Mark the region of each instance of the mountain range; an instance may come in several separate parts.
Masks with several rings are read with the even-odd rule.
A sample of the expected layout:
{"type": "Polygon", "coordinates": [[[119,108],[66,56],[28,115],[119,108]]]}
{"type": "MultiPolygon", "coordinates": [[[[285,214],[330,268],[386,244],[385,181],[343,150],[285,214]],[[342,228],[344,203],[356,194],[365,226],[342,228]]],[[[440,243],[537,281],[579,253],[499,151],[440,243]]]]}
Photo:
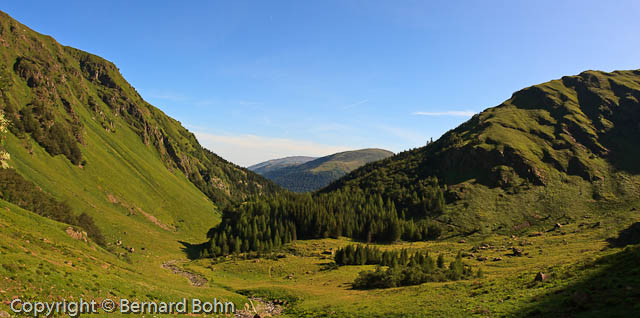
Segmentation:
{"type": "Polygon", "coordinates": [[[272,160],[248,167],[248,169],[260,174],[287,189],[296,192],[305,192],[314,191],[324,187],[355,169],[356,169],[368,163],[384,159],[394,155],[390,151],[379,149],[362,149],[360,150],[342,152],[319,158],[307,157],[291,157],[272,160]]]}

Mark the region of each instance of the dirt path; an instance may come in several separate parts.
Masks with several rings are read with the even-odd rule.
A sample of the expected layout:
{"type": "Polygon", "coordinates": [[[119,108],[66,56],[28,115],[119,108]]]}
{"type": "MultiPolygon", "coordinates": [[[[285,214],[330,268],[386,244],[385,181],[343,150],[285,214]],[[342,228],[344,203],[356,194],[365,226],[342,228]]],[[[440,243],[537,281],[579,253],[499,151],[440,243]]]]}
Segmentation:
{"type": "Polygon", "coordinates": [[[180,275],[186,277],[190,281],[191,285],[196,287],[200,287],[208,283],[208,280],[202,275],[186,271],[182,269],[176,265],[177,260],[172,260],[162,264],[162,268],[170,270],[175,274],[180,275]]]}

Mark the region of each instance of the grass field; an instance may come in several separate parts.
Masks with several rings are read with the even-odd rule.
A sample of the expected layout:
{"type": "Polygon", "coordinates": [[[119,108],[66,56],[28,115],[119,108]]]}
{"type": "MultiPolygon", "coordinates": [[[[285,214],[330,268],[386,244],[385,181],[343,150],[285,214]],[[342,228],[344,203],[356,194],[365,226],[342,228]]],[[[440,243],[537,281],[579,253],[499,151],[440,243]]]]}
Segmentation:
{"type": "MultiPolygon", "coordinates": [[[[75,240],[65,233],[67,225],[49,220],[4,202],[0,202],[0,249],[2,260],[0,268],[0,310],[8,311],[8,302],[16,296],[32,300],[124,298],[143,300],[176,301],[182,298],[221,299],[233,301],[238,308],[243,308],[249,295],[270,299],[287,299],[283,317],[397,317],[532,316],[553,316],[559,311],[568,311],[576,316],[595,317],[603,313],[617,312],[619,317],[640,310],[637,305],[640,294],[640,285],[637,279],[637,245],[614,247],[607,241],[640,220],[640,212],[625,209],[601,218],[588,217],[562,226],[520,236],[475,234],[467,237],[452,237],[442,241],[380,245],[384,249],[404,248],[427,249],[433,255],[444,254],[447,260],[452,260],[459,251],[463,252],[465,262],[483,270],[484,278],[442,283],[427,283],[417,286],[376,290],[353,290],[350,285],[361,270],[371,269],[375,266],[346,266],[331,270],[325,270],[332,257],[324,253],[352,243],[349,239],[327,239],[300,241],[287,245],[279,252],[281,258],[243,259],[241,254],[220,262],[210,259],[189,261],[179,240],[138,238],[147,248],[130,253],[114,245],[115,254],[105,250],[89,241],[75,240]],[[201,287],[192,286],[188,279],[161,266],[170,260],[187,272],[201,275],[209,281],[201,287]],[[538,271],[550,275],[546,282],[533,282],[538,271]],[[524,257],[510,256],[512,247],[523,249],[524,257]],[[118,253],[125,253],[126,257],[118,257],[118,253]]],[[[186,242],[197,243],[197,235],[183,235],[186,242]]]]}

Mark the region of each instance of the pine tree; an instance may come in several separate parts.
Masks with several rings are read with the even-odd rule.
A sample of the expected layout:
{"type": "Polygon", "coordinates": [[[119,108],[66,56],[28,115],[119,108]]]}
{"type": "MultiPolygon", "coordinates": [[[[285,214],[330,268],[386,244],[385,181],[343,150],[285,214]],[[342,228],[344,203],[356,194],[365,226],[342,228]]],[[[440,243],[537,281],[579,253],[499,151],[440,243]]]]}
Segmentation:
{"type": "Polygon", "coordinates": [[[442,269],[443,268],[445,267],[445,262],[443,254],[439,254],[439,255],[437,259],[437,267],[442,269]]]}

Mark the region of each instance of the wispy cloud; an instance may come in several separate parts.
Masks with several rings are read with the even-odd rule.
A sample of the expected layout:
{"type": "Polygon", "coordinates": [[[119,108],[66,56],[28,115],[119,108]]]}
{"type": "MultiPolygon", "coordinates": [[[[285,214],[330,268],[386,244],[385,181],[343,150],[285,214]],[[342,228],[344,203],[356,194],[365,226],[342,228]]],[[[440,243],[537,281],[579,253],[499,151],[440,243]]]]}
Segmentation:
{"type": "Polygon", "coordinates": [[[322,144],[310,141],[268,137],[252,135],[219,135],[199,131],[195,131],[194,133],[202,145],[217,154],[230,161],[242,166],[248,166],[272,159],[290,156],[313,156],[315,157],[324,156],[338,152],[350,150],[354,148],[343,146],[322,144]]]}
{"type": "Polygon", "coordinates": [[[366,103],[370,100],[367,99],[366,99],[359,101],[348,105],[343,107],[343,109],[348,109],[353,108],[366,103]]]}
{"type": "Polygon", "coordinates": [[[455,116],[466,117],[470,117],[476,114],[477,112],[469,110],[466,110],[462,111],[454,111],[432,112],[414,112],[413,115],[430,116],[455,116]]]}

